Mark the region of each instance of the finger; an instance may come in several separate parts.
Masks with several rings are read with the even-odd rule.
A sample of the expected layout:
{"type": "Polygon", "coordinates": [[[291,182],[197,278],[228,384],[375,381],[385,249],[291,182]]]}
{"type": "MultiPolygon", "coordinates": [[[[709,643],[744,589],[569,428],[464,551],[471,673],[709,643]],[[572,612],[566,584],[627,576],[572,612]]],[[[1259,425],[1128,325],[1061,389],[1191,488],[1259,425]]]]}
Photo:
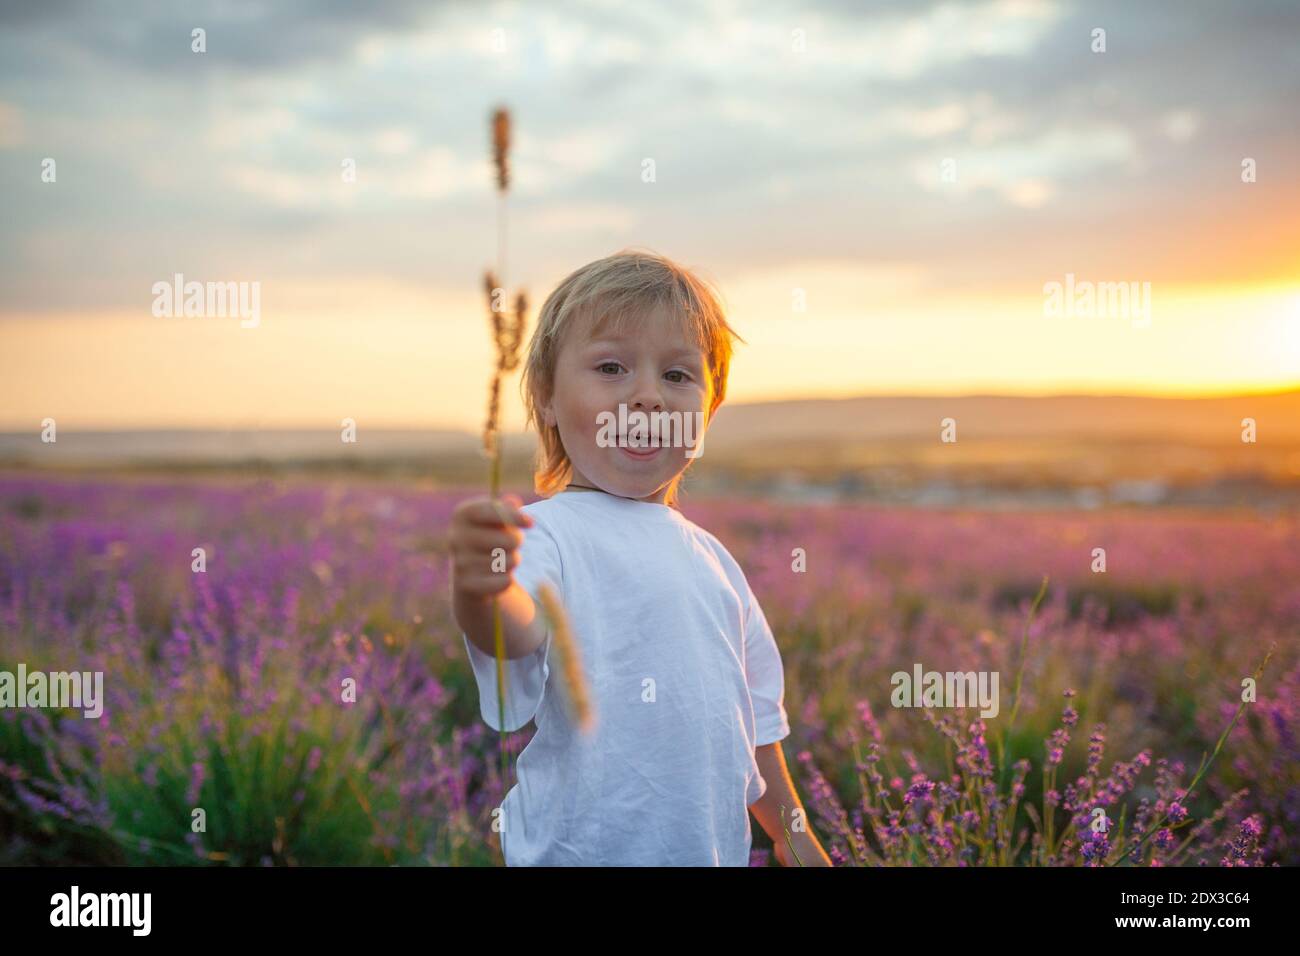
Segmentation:
{"type": "Polygon", "coordinates": [[[516,552],[504,552],[504,561],[500,561],[498,556],[490,553],[461,555],[453,560],[452,567],[457,576],[467,576],[472,579],[484,574],[495,578],[509,578],[511,574],[521,563],[516,552]]]}
{"type": "Polygon", "coordinates": [[[502,500],[509,505],[512,513],[518,518],[525,522],[524,526],[531,527],[535,523],[532,516],[523,511],[524,504],[521,498],[517,495],[513,493],[509,493],[503,496],[502,500]]]}
{"type": "Polygon", "coordinates": [[[534,523],[532,517],[521,510],[523,506],[522,500],[516,494],[510,493],[503,496],[495,502],[499,507],[497,511],[503,515],[502,522],[522,527],[532,527],[534,523]]]}
{"type": "Polygon", "coordinates": [[[521,512],[514,512],[499,500],[489,499],[481,499],[465,510],[465,516],[471,524],[486,527],[532,527],[531,518],[521,512]]]}
{"type": "Polygon", "coordinates": [[[466,593],[482,597],[489,596],[502,592],[510,586],[511,580],[509,576],[501,574],[464,572],[458,576],[457,586],[466,593]]]}
{"type": "Polygon", "coordinates": [[[514,528],[507,527],[503,528],[487,528],[477,529],[464,535],[458,543],[457,550],[474,554],[488,553],[498,548],[511,552],[518,550],[523,542],[523,532],[514,528]]]}

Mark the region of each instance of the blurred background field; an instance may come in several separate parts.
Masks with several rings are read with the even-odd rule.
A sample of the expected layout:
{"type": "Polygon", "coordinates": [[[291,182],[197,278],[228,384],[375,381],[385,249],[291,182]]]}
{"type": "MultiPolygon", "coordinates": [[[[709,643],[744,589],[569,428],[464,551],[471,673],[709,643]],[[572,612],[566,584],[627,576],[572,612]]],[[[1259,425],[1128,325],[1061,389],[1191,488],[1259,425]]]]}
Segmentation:
{"type": "MultiPolygon", "coordinates": [[[[482,296],[486,267],[538,308],[573,269],[629,247],[665,254],[717,286],[738,335],[724,403],[685,485],[685,514],[722,538],[748,573],[785,655],[792,773],[836,862],[907,864],[1298,864],[1297,643],[1300,607],[1300,181],[1294,117],[1300,8],[1291,0],[1255,0],[1250,15],[1217,3],[1044,0],[778,5],[409,4],[301,5],[207,0],[183,12],[170,4],[0,4],[0,166],[6,185],[0,266],[0,668],[104,670],[108,701],[101,721],[49,710],[0,709],[0,863],[493,864],[501,858],[489,824],[505,783],[448,605],[445,533],[454,502],[489,486],[479,433],[495,354],[482,296]],[[889,707],[889,674],[918,662],[935,671],[998,669],[1006,696],[1023,668],[1022,706],[983,723],[889,707]],[[153,289],[182,279],[256,293],[257,321],[207,308],[159,315],[153,289]],[[1078,278],[1080,289],[1133,288],[1119,308],[1054,311],[1049,290],[1078,278]],[[1206,777],[1191,787],[1269,647],[1275,654],[1206,777]],[[511,111],[509,203],[500,184],[493,109],[511,111]],[[1115,825],[1100,837],[1087,826],[1097,808],[1115,825]],[[357,680],[356,703],[339,700],[343,679],[357,680]],[[207,572],[190,571],[194,547],[207,551],[207,572]],[[1124,837],[1150,831],[1134,855],[1124,837]]],[[[501,397],[504,487],[530,497],[533,444],[511,376],[501,397]]]]}
{"type": "MultiPolygon", "coordinates": [[[[0,845],[7,863],[324,864],[489,864],[500,860],[489,817],[502,795],[494,733],[480,719],[476,688],[449,610],[445,536],[450,510],[475,487],[367,476],[69,475],[9,472],[0,481],[0,668],[104,670],[107,701],[101,721],[49,710],[0,711],[0,845]],[[357,680],[357,702],[339,702],[344,677],[357,680]],[[190,572],[194,547],[206,548],[207,573],[190,572]],[[191,833],[192,808],[207,812],[206,833],[191,833]]],[[[987,723],[990,746],[1007,723],[1023,625],[1043,574],[1051,576],[1048,592],[1029,629],[1023,704],[996,773],[1024,758],[1033,764],[1009,833],[1031,837],[1044,813],[1046,747],[1072,688],[1079,721],[1061,756],[1059,788],[1084,780],[1113,821],[1182,801],[1195,824],[1212,821],[1179,856],[1183,834],[1145,849],[1142,863],[1221,863],[1244,828],[1261,825],[1259,862],[1299,863],[1300,759],[1296,744],[1300,609],[1300,519],[1294,510],[1135,508],[996,510],[890,508],[705,497],[689,491],[682,510],[721,538],[745,568],[784,653],[792,732],[785,750],[818,832],[839,861],[855,861],[855,840],[880,850],[890,831],[863,822],[865,749],[877,741],[883,785],[895,808],[918,805],[903,798],[949,780],[953,749],[915,710],[891,708],[889,674],[921,662],[927,670],[999,670],[1003,711],[987,723]],[[1279,650],[1206,780],[1189,796],[1178,796],[1233,715],[1246,677],[1274,641],[1279,650]],[[1107,550],[1107,573],[1089,571],[1094,546],[1107,550]],[[807,572],[792,572],[793,548],[806,549],[807,572]]],[[[952,864],[963,859],[940,827],[928,836],[918,816],[915,842],[895,862],[952,864]]],[[[1052,862],[1083,862],[1081,841],[1066,841],[1052,862]]],[[[755,828],[755,863],[765,863],[768,840],[755,828]]],[[[513,754],[525,743],[532,725],[509,738],[513,754]]],[[[1062,807],[1052,813],[1059,834],[1071,815],[1062,807]]]]}

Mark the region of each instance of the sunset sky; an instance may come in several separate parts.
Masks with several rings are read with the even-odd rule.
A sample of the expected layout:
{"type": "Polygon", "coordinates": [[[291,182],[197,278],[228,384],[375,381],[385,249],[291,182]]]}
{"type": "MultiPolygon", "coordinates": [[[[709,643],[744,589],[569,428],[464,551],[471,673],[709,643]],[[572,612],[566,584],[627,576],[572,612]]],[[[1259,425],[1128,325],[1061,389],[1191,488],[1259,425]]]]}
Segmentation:
{"type": "MultiPolygon", "coordinates": [[[[160,2],[0,3],[0,429],[28,431],[50,416],[64,429],[130,427],[336,427],[344,416],[370,426],[480,427],[492,358],[480,282],[495,256],[497,201],[489,162],[488,116],[501,103],[515,116],[507,286],[527,288],[534,306],[573,268],[626,247],[649,248],[697,269],[720,287],[743,343],[733,361],[729,400],[933,392],[1213,394],[1300,386],[1300,4],[1189,2],[1077,4],[1039,0],[951,4],[922,2],[560,4],[227,2],[178,5],[160,2]],[[242,329],[238,317],[155,317],[153,286],[180,273],[186,280],[260,283],[260,324],[242,329]],[[1150,283],[1149,318],[1046,314],[1044,284],[1073,281],[1150,283]],[[206,53],[191,51],[193,28],[206,30],[206,53]],[[46,158],[56,161],[56,181],[41,180],[46,158]],[[355,159],[355,183],[340,175],[344,160],[355,159]],[[644,160],[654,159],[656,181],[642,181],[644,160]],[[1095,29],[1105,29],[1105,52],[1093,52],[1095,29]],[[1241,180],[1249,158],[1257,181],[1241,180]]],[[[512,379],[504,424],[523,423],[512,379]]]]}

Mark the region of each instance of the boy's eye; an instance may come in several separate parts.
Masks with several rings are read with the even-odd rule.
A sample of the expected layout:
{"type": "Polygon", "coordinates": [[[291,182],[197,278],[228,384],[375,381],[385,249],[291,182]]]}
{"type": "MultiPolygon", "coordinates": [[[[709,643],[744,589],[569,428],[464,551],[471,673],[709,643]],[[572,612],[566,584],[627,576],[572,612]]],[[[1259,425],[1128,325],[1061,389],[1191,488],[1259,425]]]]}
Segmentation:
{"type": "MultiPolygon", "coordinates": [[[[617,370],[622,368],[621,364],[613,361],[602,363],[596,367],[598,371],[610,374],[616,374],[617,370]],[[606,371],[613,368],[613,372],[606,371]]],[[[671,369],[664,375],[672,375],[683,376],[679,379],[672,379],[676,383],[683,383],[691,380],[691,376],[688,371],[681,369],[671,369]]]]}

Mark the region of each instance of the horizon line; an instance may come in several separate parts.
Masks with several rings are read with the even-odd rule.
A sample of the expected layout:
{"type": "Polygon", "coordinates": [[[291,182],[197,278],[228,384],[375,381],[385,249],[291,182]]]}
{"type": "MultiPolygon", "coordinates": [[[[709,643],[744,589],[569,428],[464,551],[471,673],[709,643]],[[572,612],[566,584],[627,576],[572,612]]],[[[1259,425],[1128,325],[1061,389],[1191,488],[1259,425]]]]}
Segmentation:
{"type": "MultiPolygon", "coordinates": [[[[875,392],[833,396],[809,396],[726,402],[719,408],[719,413],[729,407],[757,407],[780,404],[807,404],[817,402],[845,402],[879,399],[937,399],[958,400],[981,399],[1010,399],[1021,400],[1066,398],[1195,401],[1283,397],[1300,394],[1300,381],[1294,385],[1265,391],[1230,391],[1211,393],[1076,392],[1064,391],[1038,392],[875,392]]],[[[332,430],[337,427],[314,423],[295,424],[218,426],[214,425],[148,424],[91,425],[83,428],[70,428],[64,426],[63,430],[76,434],[138,432],[278,432],[332,430]]],[[[367,431],[402,432],[443,432],[467,435],[477,435],[481,430],[453,424],[380,424],[367,425],[367,431]]],[[[32,425],[24,428],[10,421],[0,423],[0,435],[29,435],[32,425]]],[[[529,435],[532,430],[526,429],[502,429],[502,435],[529,435]]]]}

